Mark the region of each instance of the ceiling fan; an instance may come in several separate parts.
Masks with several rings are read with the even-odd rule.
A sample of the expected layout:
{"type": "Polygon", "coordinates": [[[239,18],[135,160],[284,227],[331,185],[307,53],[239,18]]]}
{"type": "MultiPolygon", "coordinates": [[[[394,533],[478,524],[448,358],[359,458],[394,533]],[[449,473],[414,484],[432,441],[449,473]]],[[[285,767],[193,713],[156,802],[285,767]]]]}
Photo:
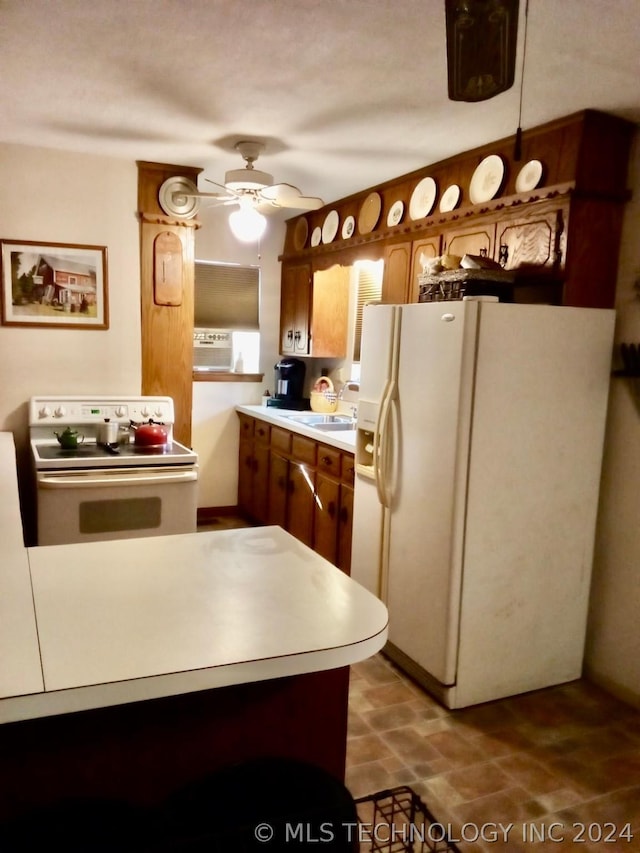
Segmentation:
{"type": "Polygon", "coordinates": [[[192,181],[184,177],[177,176],[167,179],[159,189],[159,201],[162,208],[167,215],[185,219],[191,218],[197,214],[202,199],[211,200],[215,206],[224,206],[238,205],[241,211],[259,213],[270,208],[285,208],[303,210],[316,210],[324,205],[323,199],[302,195],[297,187],[287,183],[275,183],[272,175],[255,168],[254,164],[264,147],[263,142],[246,140],[236,143],[235,148],[242,156],[246,164],[244,168],[230,170],[226,172],[224,185],[210,179],[204,180],[220,188],[220,192],[200,192],[192,181]]]}

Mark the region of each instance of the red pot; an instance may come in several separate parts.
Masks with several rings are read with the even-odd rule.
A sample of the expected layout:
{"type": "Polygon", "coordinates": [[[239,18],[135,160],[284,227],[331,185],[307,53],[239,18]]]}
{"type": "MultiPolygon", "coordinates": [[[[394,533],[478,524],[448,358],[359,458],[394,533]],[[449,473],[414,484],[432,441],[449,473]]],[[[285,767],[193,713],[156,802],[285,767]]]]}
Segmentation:
{"type": "Polygon", "coordinates": [[[165,425],[149,420],[149,423],[139,424],[131,423],[131,427],[134,431],[134,441],[135,445],[143,447],[157,447],[166,445],[169,439],[169,430],[165,425]]]}

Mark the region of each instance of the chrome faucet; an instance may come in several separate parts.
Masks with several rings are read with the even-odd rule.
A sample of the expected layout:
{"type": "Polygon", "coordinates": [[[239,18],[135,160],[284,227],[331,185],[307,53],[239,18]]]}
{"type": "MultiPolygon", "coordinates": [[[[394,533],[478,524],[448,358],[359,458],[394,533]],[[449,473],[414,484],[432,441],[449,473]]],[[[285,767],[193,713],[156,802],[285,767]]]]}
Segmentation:
{"type": "Polygon", "coordinates": [[[345,392],[353,392],[357,395],[360,389],[360,384],[355,380],[348,380],[341,389],[338,395],[338,400],[352,403],[349,407],[353,418],[357,418],[357,398],[355,402],[351,402],[354,398],[350,394],[346,401],[344,397],[345,392]]]}

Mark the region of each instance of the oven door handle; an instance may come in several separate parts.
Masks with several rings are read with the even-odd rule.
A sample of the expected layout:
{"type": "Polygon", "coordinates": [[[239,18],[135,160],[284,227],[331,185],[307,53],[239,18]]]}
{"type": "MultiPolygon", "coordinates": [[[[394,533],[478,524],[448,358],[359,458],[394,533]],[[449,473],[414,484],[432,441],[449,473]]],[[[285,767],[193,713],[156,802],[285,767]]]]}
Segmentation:
{"type": "Polygon", "coordinates": [[[53,489],[104,488],[121,485],[128,486],[134,486],[142,484],[157,484],[191,482],[198,479],[197,469],[189,469],[184,471],[157,472],[151,475],[147,474],[130,474],[120,473],[112,475],[77,475],[69,474],[55,475],[39,474],[38,479],[38,488],[53,489]]]}

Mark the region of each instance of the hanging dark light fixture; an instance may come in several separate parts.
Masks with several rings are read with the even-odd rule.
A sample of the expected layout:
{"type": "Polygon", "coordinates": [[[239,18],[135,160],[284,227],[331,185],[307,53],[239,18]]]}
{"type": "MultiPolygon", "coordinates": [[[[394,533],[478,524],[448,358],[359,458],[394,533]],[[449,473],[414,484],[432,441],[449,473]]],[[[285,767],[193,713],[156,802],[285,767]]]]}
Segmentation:
{"type": "Polygon", "coordinates": [[[519,0],[445,0],[448,77],[448,95],[451,100],[470,102],[487,100],[509,89],[514,83],[518,21],[519,0]]]}

